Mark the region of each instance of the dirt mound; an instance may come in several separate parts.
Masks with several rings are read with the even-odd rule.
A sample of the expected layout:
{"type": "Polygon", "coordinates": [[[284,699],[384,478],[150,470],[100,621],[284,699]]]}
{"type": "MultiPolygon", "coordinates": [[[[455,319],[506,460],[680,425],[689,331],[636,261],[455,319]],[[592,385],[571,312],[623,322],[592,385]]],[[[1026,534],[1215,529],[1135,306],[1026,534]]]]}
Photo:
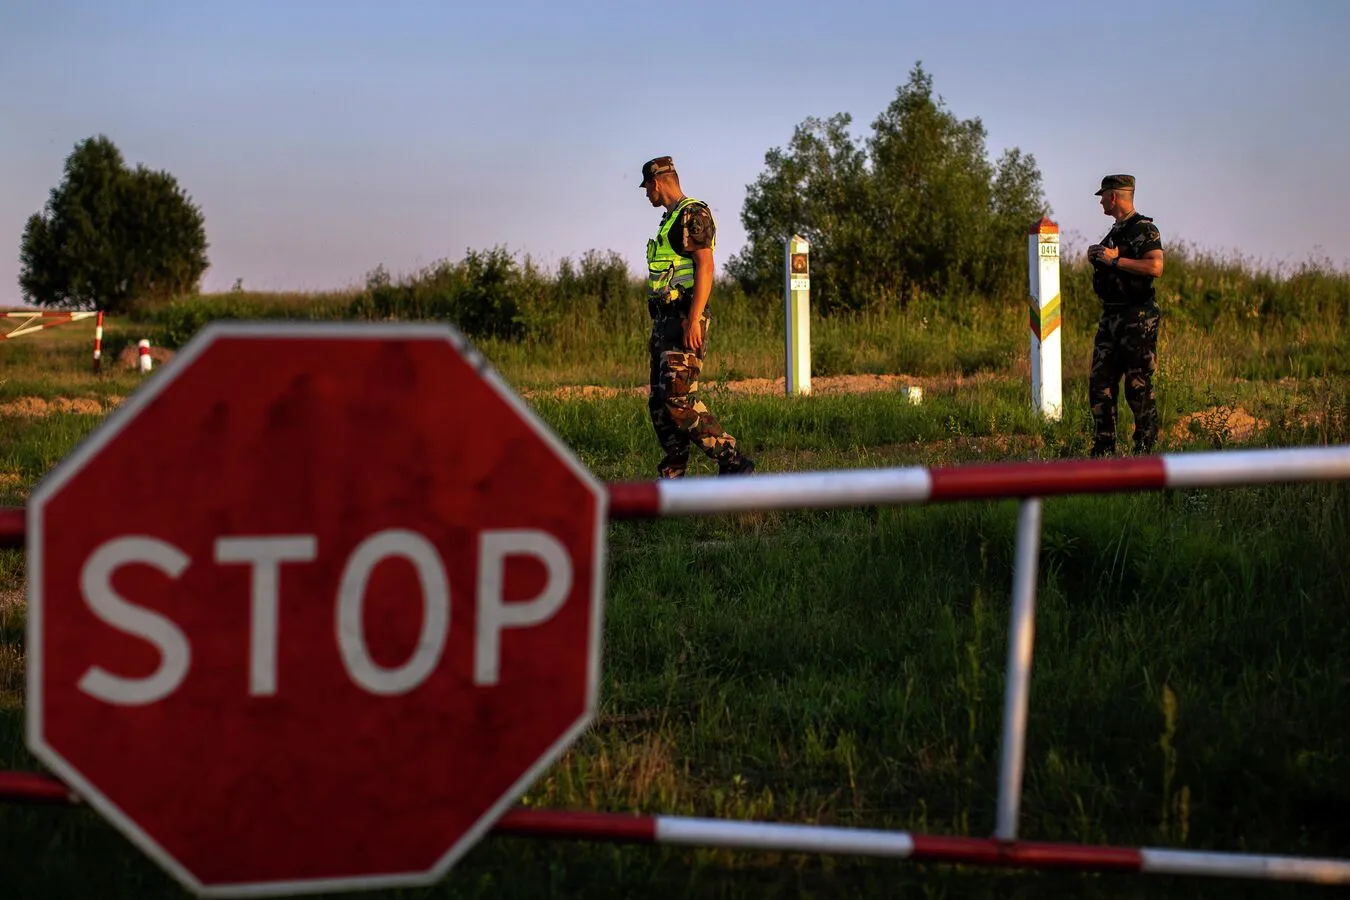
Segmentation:
{"type": "Polygon", "coordinates": [[[40,417],[56,414],[97,414],[103,412],[103,402],[94,398],[71,398],[59,397],[48,400],[40,397],[22,397],[5,403],[0,403],[0,415],[40,417]]]}
{"type": "MultiPolygon", "coordinates": [[[[118,354],[117,363],[121,368],[136,369],[139,365],[139,348],[135,345],[128,345],[118,354]]],[[[175,351],[165,348],[150,346],[150,355],[153,365],[159,366],[174,358],[175,351]]]]}
{"type": "Polygon", "coordinates": [[[1206,410],[1181,416],[1172,429],[1172,437],[1179,442],[1185,441],[1197,434],[1217,442],[1228,443],[1242,443],[1250,440],[1259,432],[1267,428],[1269,423],[1253,416],[1240,406],[1216,406],[1206,410]]]}

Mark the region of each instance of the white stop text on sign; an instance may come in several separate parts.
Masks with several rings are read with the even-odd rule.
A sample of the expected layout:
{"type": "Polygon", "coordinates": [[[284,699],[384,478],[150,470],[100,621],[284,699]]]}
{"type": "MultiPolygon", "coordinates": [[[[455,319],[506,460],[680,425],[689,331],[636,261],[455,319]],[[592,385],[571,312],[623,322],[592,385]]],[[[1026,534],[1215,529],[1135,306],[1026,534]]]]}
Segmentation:
{"type": "MultiPolygon", "coordinates": [[[[390,529],[371,534],[353,550],[344,563],[335,600],[335,636],[345,670],[355,684],[375,695],[400,695],[416,689],[439,665],[450,629],[450,582],[443,558],[429,540],[414,530],[390,529]],[[415,649],[403,664],[386,668],[371,658],[362,621],[367,585],[377,564],[397,558],[412,564],[422,591],[422,623],[415,649]]],[[[84,693],[112,705],[137,707],[170,697],[190,673],[192,652],[189,638],[172,619],[125,599],[111,586],[114,572],[126,565],[147,565],[176,580],[194,561],[172,543],[150,536],[124,536],[107,541],[93,551],[80,569],[80,588],[87,607],[107,625],[155,645],[161,658],[156,670],[145,678],[127,678],[95,665],[86,670],[78,685],[84,693]]],[[[505,630],[541,626],[556,614],[572,589],[573,567],[565,547],[554,536],[539,530],[483,530],[478,539],[474,684],[487,687],[498,683],[501,639],[505,630]],[[504,602],[505,565],[511,557],[531,557],[544,565],[547,581],[538,595],[528,601],[504,602]]],[[[249,696],[276,695],[281,566],[313,563],[319,555],[316,535],[221,536],[214,543],[214,564],[250,566],[249,696]]]]}

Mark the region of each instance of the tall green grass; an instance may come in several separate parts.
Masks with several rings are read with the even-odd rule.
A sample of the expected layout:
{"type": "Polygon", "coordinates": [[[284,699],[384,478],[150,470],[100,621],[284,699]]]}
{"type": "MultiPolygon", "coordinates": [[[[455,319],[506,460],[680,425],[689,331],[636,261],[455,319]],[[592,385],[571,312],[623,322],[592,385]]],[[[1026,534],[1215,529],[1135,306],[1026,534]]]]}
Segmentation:
{"type": "MultiPolygon", "coordinates": [[[[528,805],[906,828],[928,833],[988,835],[993,827],[1016,504],[986,502],[908,508],[766,513],[611,525],[601,713],[595,725],[526,795],[528,805]]],[[[1312,484],[1047,499],[1021,835],[1034,839],[1344,857],[1350,841],[1350,512],[1347,486],[1312,484]]],[[[1088,433],[1084,397],[1090,308],[1066,265],[1066,419],[1045,424],[1027,409],[1025,311],[971,301],[814,323],[818,359],[842,372],[899,371],[939,378],[917,407],[895,392],[786,398],[710,390],[710,403],[770,471],[1080,456],[1088,433]]],[[[378,897],[1027,897],[1329,896],[1325,889],[1197,879],[1003,872],[879,860],[487,838],[432,890],[372,893],[378,897]]],[[[1181,414],[1221,404],[1240,405],[1263,420],[1252,446],[1346,443],[1350,374],[1345,362],[1344,277],[1330,274],[1303,282],[1288,276],[1269,289],[1302,305],[1279,314],[1224,301],[1212,321],[1187,311],[1200,286],[1167,298],[1159,389],[1165,427],[1181,414]]],[[[640,384],[644,314],[635,291],[611,295],[603,319],[578,302],[546,337],[494,337],[477,342],[516,385],[539,388],[527,401],[602,479],[650,475],[658,457],[640,396],[567,400],[544,389],[560,381],[640,384]]],[[[0,896],[178,898],[184,892],[89,811],[0,807],[0,896]]],[[[32,485],[100,421],[100,416],[0,417],[0,504],[22,503],[32,485]]],[[[779,374],[781,329],[776,303],[723,288],[712,339],[721,377],[779,374]]],[[[73,344],[0,357],[5,377],[41,396],[126,393],[140,376],[87,374],[83,347],[73,344]]],[[[0,606],[0,768],[33,768],[23,744],[23,607],[0,606]]],[[[1169,452],[1228,446],[1231,434],[1212,425],[1163,437],[1169,452]]],[[[0,599],[24,584],[22,553],[0,552],[0,599]]],[[[1178,283],[1212,284],[1202,260],[1191,271],[1170,258],[1178,283]]],[[[256,299],[260,310],[300,312],[303,302],[256,299]]],[[[148,311],[129,336],[158,320],[148,311]]]]}
{"type": "MultiPolygon", "coordinates": [[[[612,525],[602,710],[598,723],[527,795],[528,805],[801,821],[977,835],[992,830],[1016,507],[1011,503],[972,503],[920,508],[761,514],[612,525]]],[[[1342,855],[1350,832],[1350,737],[1342,713],[1349,703],[1350,493],[1342,486],[1304,485],[1047,500],[1022,834],[1033,839],[1342,855]]],[[[1184,879],[1136,884],[1117,877],[993,873],[850,859],[621,847],[492,838],[473,851],[438,889],[402,896],[837,896],[917,894],[928,896],[1203,896],[1220,886],[1184,879]]],[[[21,896],[82,896],[94,883],[105,897],[180,896],[162,875],[87,812],[0,808],[0,877],[21,896]]],[[[900,436],[924,444],[948,431],[958,406],[924,408],[884,402],[871,420],[853,398],[818,398],[807,404],[765,399],[728,402],[731,416],[778,450],[780,464],[807,452],[823,468],[868,464],[859,452],[900,436]]],[[[602,474],[629,472],[646,450],[645,424],[627,399],[536,403],[540,414],[602,474]]],[[[20,745],[21,710],[0,710],[0,767],[32,765],[20,745]]],[[[35,476],[51,442],[79,436],[34,424],[7,458],[32,456],[35,476]]],[[[11,648],[22,644],[21,613],[9,612],[0,637],[11,648]]],[[[1246,896],[1296,896],[1299,890],[1246,886],[1246,896]]],[[[9,585],[22,575],[14,553],[0,561],[9,585]]],[[[982,432],[985,416],[970,412],[961,427],[982,432]]],[[[975,454],[949,442],[949,463],[975,454]]],[[[1025,421],[996,425],[1029,432],[1025,421]]]]}
{"type": "MultiPolygon", "coordinates": [[[[641,383],[647,319],[643,290],[616,254],[589,253],[577,262],[565,258],[553,273],[497,250],[469,253],[460,263],[443,262],[398,279],[377,268],[364,288],[312,296],[237,292],[183,298],[137,312],[137,324],[155,330],[158,343],[178,347],[208,321],[225,318],[350,319],[435,319],[455,322],[502,369],[523,386],[564,382],[641,383]]],[[[1316,378],[1350,373],[1350,274],[1313,261],[1287,271],[1274,271],[1182,247],[1170,249],[1158,292],[1164,313],[1164,369],[1183,360],[1212,382],[1233,379],[1316,378]]],[[[917,300],[904,309],[877,309],[854,315],[812,316],[813,372],[818,375],[897,372],[919,375],[957,375],[999,371],[1028,364],[1025,303],[971,296],[917,300]]],[[[776,377],[783,373],[783,309],[780,297],[747,296],[734,282],[721,281],[714,290],[709,377],[776,377]]],[[[1062,267],[1064,358],[1069,373],[1086,373],[1098,310],[1085,261],[1069,260],[1062,267]]]]}

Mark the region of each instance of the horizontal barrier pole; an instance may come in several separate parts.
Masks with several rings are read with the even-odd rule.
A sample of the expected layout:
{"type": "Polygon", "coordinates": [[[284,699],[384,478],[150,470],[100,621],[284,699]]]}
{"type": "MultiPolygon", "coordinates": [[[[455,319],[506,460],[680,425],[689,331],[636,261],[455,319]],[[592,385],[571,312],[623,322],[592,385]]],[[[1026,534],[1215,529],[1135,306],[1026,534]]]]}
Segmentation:
{"type": "Polygon", "coordinates": [[[0,548],[16,548],[24,546],[26,527],[25,509],[21,507],[0,507],[0,548]]]}
{"type": "Polygon", "coordinates": [[[12,310],[0,312],[0,318],[45,319],[60,319],[74,321],[98,315],[96,311],[50,311],[28,310],[12,310]]]}
{"type": "MultiPolygon", "coordinates": [[[[1350,480],[1350,445],[1173,454],[1137,458],[997,463],[931,468],[918,467],[768,474],[725,478],[718,477],[609,483],[611,518],[636,519],[777,509],[835,508],[1108,493],[1170,489],[1227,487],[1307,481],[1350,480]]],[[[21,507],[0,507],[0,547],[23,547],[26,534],[25,510],[21,507]]]]}
{"type": "Polygon", "coordinates": [[[64,783],[51,776],[39,773],[11,771],[0,771],[0,802],[32,804],[74,804],[80,801],[64,783]]]}
{"type": "Polygon", "coordinates": [[[517,809],[507,812],[492,829],[495,835],[695,846],[796,853],[823,853],[903,858],[915,861],[1012,868],[1126,872],[1240,878],[1350,885],[1350,860],[1164,849],[1097,846],[987,838],[921,835],[898,831],[663,816],[651,816],[555,810],[517,809]]]}
{"type": "Polygon", "coordinates": [[[1083,845],[988,838],[920,835],[897,831],[664,816],[651,816],[554,810],[516,809],[507,812],[494,826],[492,834],[546,838],[630,842],[798,853],[824,853],[903,858],[915,861],[1015,868],[1129,872],[1257,879],[1350,885],[1350,860],[1199,851],[1083,845]]]}
{"type": "Polygon", "coordinates": [[[20,312],[0,312],[0,318],[9,319],[20,319],[25,320],[8,333],[0,333],[0,340],[10,339],[41,330],[77,321],[98,315],[95,311],[75,312],[65,311],[53,312],[19,311],[20,312]]]}
{"type": "MultiPolygon", "coordinates": [[[[1240,878],[1350,885],[1350,860],[1147,848],[1133,848],[952,836],[919,835],[901,831],[670,816],[647,816],[616,813],[516,808],[505,813],[490,833],[501,836],[709,847],[791,853],[854,855],[993,867],[1124,872],[1240,878]]],[[[40,773],[0,772],[0,802],[74,805],[79,801],[61,781],[40,773]]]]}
{"type": "Polygon", "coordinates": [[[724,478],[699,478],[616,483],[609,485],[611,518],[649,518],[779,509],[824,508],[1021,498],[1186,488],[1203,488],[1308,481],[1350,479],[1350,445],[1170,454],[1134,458],[994,463],[932,468],[921,467],[771,474],[724,478]]]}

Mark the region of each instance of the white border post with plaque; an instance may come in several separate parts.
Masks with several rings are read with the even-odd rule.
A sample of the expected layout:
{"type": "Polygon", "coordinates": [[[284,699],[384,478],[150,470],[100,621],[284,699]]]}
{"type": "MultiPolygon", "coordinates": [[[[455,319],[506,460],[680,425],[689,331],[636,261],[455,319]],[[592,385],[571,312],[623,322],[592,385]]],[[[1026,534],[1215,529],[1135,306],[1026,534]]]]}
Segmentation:
{"type": "Polygon", "coordinates": [[[809,302],[810,285],[809,272],[809,243],[797,234],[786,241],[785,272],[786,392],[788,396],[809,394],[811,389],[811,370],[809,302]]]}
{"type": "Polygon", "coordinates": [[[1030,353],[1033,409],[1045,418],[1058,421],[1062,415],[1061,324],[1060,259],[1060,238],[1058,225],[1047,217],[1043,217],[1030,227],[1028,237],[1030,304],[1030,353]]]}

